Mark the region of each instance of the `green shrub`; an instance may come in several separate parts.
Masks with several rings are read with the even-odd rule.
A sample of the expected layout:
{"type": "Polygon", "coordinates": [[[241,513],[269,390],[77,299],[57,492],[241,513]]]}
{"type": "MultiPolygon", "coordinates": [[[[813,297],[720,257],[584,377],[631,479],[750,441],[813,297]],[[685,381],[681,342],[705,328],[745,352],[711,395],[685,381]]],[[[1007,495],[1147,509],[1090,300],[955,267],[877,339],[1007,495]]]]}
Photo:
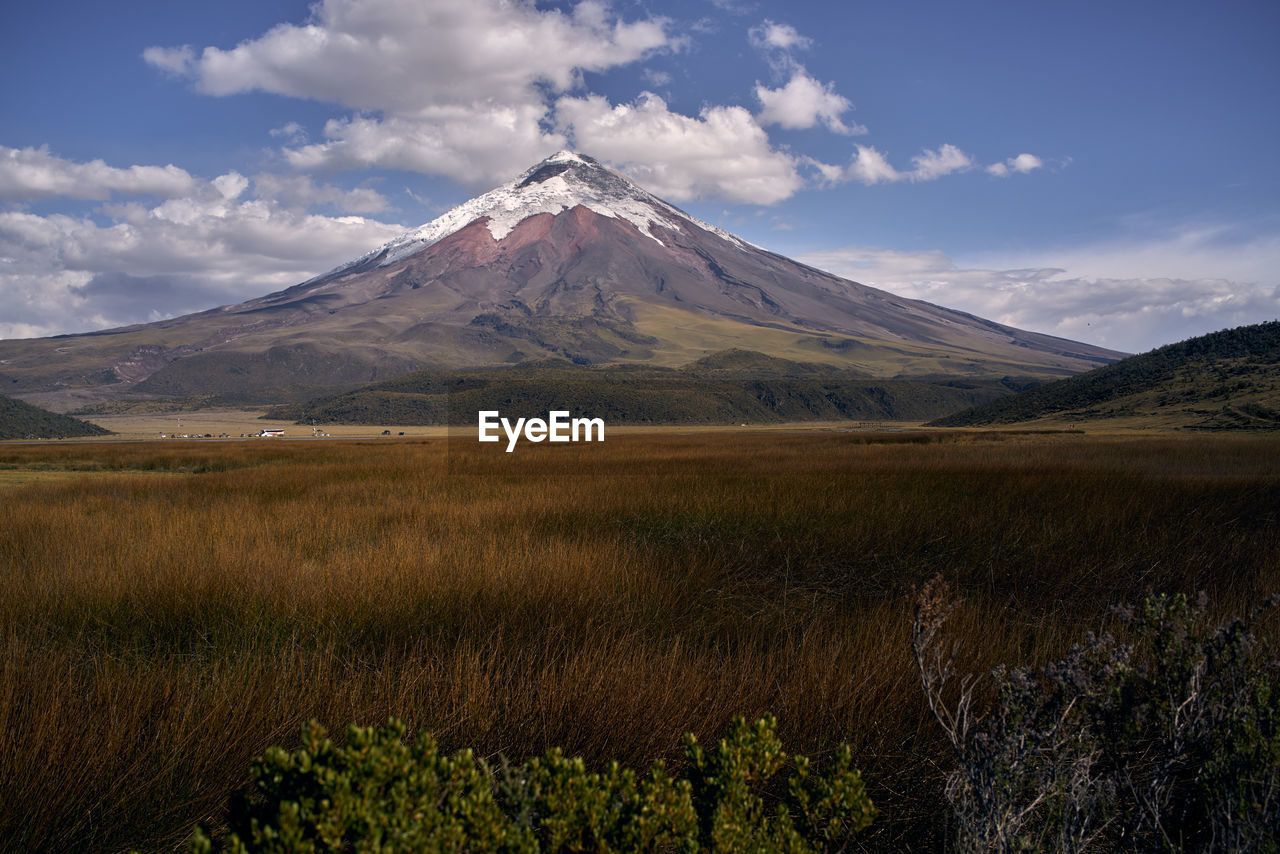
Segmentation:
{"type": "Polygon", "coordinates": [[[857,771],[851,768],[851,753],[847,745],[841,745],[831,767],[822,775],[814,774],[806,756],[794,757],[794,772],[787,781],[785,794],[771,812],[762,796],[762,786],[777,775],[788,761],[774,732],[774,719],[766,717],[749,727],[739,719],[728,739],[722,740],[714,751],[706,751],[690,733],[685,736],[686,755],[689,761],[694,806],[698,814],[699,843],[689,849],[723,852],[762,851],[803,851],[842,849],[849,838],[872,823],[875,813],[857,771]]]}
{"type": "Polygon", "coordinates": [[[202,830],[196,832],[192,851],[267,852],[371,851],[457,851],[469,847],[495,851],[506,838],[507,825],[494,800],[487,771],[467,750],[445,757],[427,734],[410,744],[403,742],[404,725],[393,719],[384,729],[349,727],[347,744],[339,746],[329,740],[323,727],[313,721],[303,728],[301,749],[291,752],[273,746],[251,765],[249,790],[233,793],[228,819],[228,837],[220,850],[202,830]]]}
{"type": "Polygon", "coordinates": [[[623,852],[659,850],[729,852],[800,852],[842,850],[853,835],[871,824],[876,812],[843,744],[828,767],[819,773],[805,756],[787,757],[775,733],[775,721],[767,716],[750,726],[740,718],[714,749],[707,750],[690,734],[685,737],[688,778],[673,776],[657,761],[643,776],[614,762],[602,772],[589,772],[581,758],[567,758],[556,749],[516,767],[501,761],[495,769],[465,750],[445,757],[428,734],[407,745],[404,725],[394,719],[381,729],[350,727],[346,745],[335,745],[318,723],[304,726],[302,747],[292,752],[273,747],[251,765],[249,787],[232,796],[224,840],[215,840],[204,827],[195,831],[192,852],[540,852],[623,852]]]}

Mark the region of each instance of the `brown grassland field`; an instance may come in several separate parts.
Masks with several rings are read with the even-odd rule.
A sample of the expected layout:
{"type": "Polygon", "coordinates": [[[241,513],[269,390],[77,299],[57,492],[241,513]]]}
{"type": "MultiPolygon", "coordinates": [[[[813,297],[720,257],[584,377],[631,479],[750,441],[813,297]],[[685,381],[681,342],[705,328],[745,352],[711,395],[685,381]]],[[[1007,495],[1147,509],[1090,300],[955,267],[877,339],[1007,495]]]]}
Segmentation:
{"type": "Polygon", "coordinates": [[[1048,661],[1089,630],[1117,627],[1109,608],[1155,591],[1209,592],[1215,615],[1236,615],[1280,587],[1280,438],[1247,436],[1029,434],[1010,432],[684,432],[673,429],[611,437],[603,444],[502,448],[446,439],[20,444],[0,446],[0,843],[5,851],[154,851],[179,849],[197,821],[217,821],[229,791],[245,782],[250,758],[272,744],[295,746],[302,722],[315,717],[335,731],[397,717],[436,734],[443,747],[522,759],[556,744],[595,763],[679,758],[681,732],[718,739],[735,715],[775,714],[787,749],[821,757],[842,740],[850,743],[881,816],[859,842],[874,850],[938,849],[949,813],[941,791],[950,749],[925,706],[908,642],[913,586],[941,571],[966,598],[951,626],[965,670],[1048,661]]]}

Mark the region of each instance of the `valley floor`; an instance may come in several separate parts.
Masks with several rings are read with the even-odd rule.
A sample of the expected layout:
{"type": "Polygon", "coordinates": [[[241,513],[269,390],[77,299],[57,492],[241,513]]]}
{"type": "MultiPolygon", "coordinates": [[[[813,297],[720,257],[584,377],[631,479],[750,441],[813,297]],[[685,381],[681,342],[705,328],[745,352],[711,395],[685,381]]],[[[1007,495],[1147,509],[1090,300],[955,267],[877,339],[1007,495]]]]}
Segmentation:
{"type": "MultiPolygon", "coordinates": [[[[203,409],[178,412],[110,414],[86,416],[86,420],[112,431],[114,436],[94,439],[98,442],[107,441],[173,440],[184,435],[190,438],[250,438],[264,430],[283,430],[285,439],[333,438],[344,439],[379,437],[435,438],[475,436],[476,427],[375,424],[365,425],[321,424],[314,427],[287,420],[263,418],[263,410],[236,409],[203,409]]],[[[716,425],[627,425],[607,424],[607,435],[737,433],[745,429],[752,432],[835,431],[863,431],[919,429],[920,421],[807,421],[791,423],[716,425]]]]}
{"type": "MultiPolygon", "coordinates": [[[[93,442],[160,440],[172,441],[178,438],[250,438],[264,430],[283,430],[285,439],[306,439],[315,438],[352,439],[376,437],[415,438],[475,437],[475,427],[380,424],[359,425],[321,424],[314,427],[288,420],[263,418],[263,410],[214,408],[175,412],[84,415],[84,419],[112,431],[111,437],[64,441],[93,442]]],[[[1032,432],[1053,433],[1075,431],[1096,435],[1175,434],[1184,424],[1175,416],[1163,419],[1146,415],[1089,420],[1053,417],[1011,425],[986,428],[923,428],[920,421],[807,421],[786,423],[687,425],[639,425],[607,424],[607,436],[644,435],[762,432],[840,432],[916,431],[949,433],[1032,432]]]]}
{"type": "MultiPolygon", "coordinates": [[[[683,731],[714,741],[737,715],[776,714],[787,749],[821,758],[847,740],[881,814],[864,842],[873,850],[941,850],[948,819],[941,786],[952,755],[924,704],[908,641],[915,586],[941,571],[965,598],[950,625],[962,673],[1051,660],[1092,629],[1120,630],[1110,607],[1158,591],[1210,594],[1214,617],[1241,613],[1280,586],[1280,437],[853,429],[847,424],[817,428],[649,428],[611,432],[603,445],[522,445],[514,454],[430,434],[384,437],[377,431],[328,441],[112,441],[0,445],[0,850],[173,850],[200,820],[217,826],[228,792],[245,782],[249,759],[271,744],[295,746],[302,722],[315,717],[334,730],[398,718],[437,735],[444,749],[523,759],[555,744],[597,766],[613,757],[639,767],[660,756],[678,761],[683,731]]],[[[183,413],[183,430],[238,434],[267,424],[230,412],[196,426],[198,413],[183,413]]],[[[140,437],[166,431],[159,422],[123,421],[140,437]]]]}

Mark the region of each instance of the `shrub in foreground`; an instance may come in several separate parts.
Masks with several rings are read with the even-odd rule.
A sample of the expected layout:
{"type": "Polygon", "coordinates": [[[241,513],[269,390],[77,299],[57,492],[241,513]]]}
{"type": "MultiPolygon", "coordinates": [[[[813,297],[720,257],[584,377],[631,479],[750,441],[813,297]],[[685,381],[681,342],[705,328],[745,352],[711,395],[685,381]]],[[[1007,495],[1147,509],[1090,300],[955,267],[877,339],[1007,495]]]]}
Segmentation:
{"type": "Polygon", "coordinates": [[[686,776],[673,776],[657,761],[642,775],[613,762],[602,772],[589,772],[582,761],[553,750],[516,767],[504,762],[493,768],[466,749],[446,756],[427,733],[406,744],[404,725],[393,718],[383,729],[350,727],[345,745],[334,744],[315,721],[303,727],[302,747],[292,752],[272,747],[251,765],[251,784],[231,797],[225,840],[215,840],[201,827],[192,840],[193,852],[449,852],[630,851],[799,852],[843,850],[852,836],[870,824],[876,813],[844,744],[821,772],[804,756],[787,757],[776,735],[774,719],[766,717],[751,725],[738,718],[727,737],[708,750],[691,734],[685,736],[686,776]]]}
{"type": "Polygon", "coordinates": [[[975,711],[972,676],[956,680],[950,651],[938,632],[957,603],[939,577],[921,592],[913,625],[913,646],[928,703],[953,745],[957,762],[945,789],[956,820],[957,849],[968,852],[1057,851],[1183,851],[1280,852],[1280,666],[1253,633],[1263,609],[1215,628],[1206,618],[1204,599],[1193,605],[1181,596],[1150,596],[1139,611],[1119,611],[1131,629],[1132,645],[1091,634],[1062,660],[1042,667],[994,670],[995,703],[983,715],[975,711]]]}

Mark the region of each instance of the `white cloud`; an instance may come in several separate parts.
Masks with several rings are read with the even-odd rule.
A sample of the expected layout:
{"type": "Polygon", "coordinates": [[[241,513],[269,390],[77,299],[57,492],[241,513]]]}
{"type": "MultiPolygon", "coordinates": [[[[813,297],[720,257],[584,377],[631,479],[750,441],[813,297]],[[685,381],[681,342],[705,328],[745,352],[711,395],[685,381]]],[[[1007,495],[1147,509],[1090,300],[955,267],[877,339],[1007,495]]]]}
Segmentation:
{"type": "Polygon", "coordinates": [[[696,118],[670,111],[662,97],[644,91],[634,104],[611,105],[603,96],[566,97],[557,102],[556,115],[564,128],[570,128],[578,147],[621,168],[653,193],[679,202],[702,196],[715,196],[731,201],[771,205],[796,193],[804,183],[797,171],[798,159],[771,148],[768,136],[745,108],[720,106],[704,108],[696,118]]]}
{"type": "Polygon", "coordinates": [[[646,80],[654,86],[667,86],[672,82],[673,78],[669,72],[651,69],[645,69],[643,73],[646,80]]]}
{"type": "Polygon", "coordinates": [[[823,83],[813,78],[793,56],[793,51],[809,49],[813,41],[800,34],[794,27],[767,20],[748,31],[749,43],[763,54],[778,80],[787,78],[787,82],[776,89],[757,82],[754,92],[762,107],[758,117],[763,125],[775,124],[788,129],[808,129],[820,123],[834,132],[851,135],[866,134],[868,129],[858,124],[846,125],[841,117],[854,107],[849,100],[835,91],[834,83],[823,83]]]}
{"type": "Polygon", "coordinates": [[[134,202],[104,205],[98,212],[112,223],[100,226],[94,219],[57,214],[42,216],[20,211],[0,212],[0,319],[0,337],[32,336],[81,331],[152,320],[262,295],[299,282],[360,255],[401,232],[404,228],[355,216],[325,217],[260,198],[242,199],[248,181],[234,172],[198,185],[191,195],[150,207],[134,202]]]}
{"type": "Polygon", "coordinates": [[[413,118],[391,117],[383,119],[361,116],[327,122],[325,129],[326,142],[285,150],[287,160],[295,168],[337,170],[377,167],[399,169],[429,174],[446,175],[474,189],[486,189],[568,144],[564,136],[541,127],[547,111],[540,105],[475,104],[432,108],[413,118]]]}
{"type": "Polygon", "coordinates": [[[360,113],[326,125],[324,142],[285,150],[290,162],[299,167],[341,169],[375,166],[449,175],[477,187],[502,180],[564,144],[561,136],[546,132],[548,97],[577,88],[585,71],[602,71],[641,60],[657,51],[679,49],[683,39],[669,33],[666,19],[619,20],[601,0],[581,0],[570,13],[538,8],[532,0],[320,0],[306,25],[282,24],[231,49],[149,48],[143,57],[155,67],[194,78],[197,89],[213,96],[258,91],[338,103],[360,113]]]}
{"type": "MultiPolygon", "coordinates": [[[[944,144],[935,150],[926,150],[912,158],[913,169],[909,171],[900,171],[891,165],[885,155],[872,146],[857,146],[852,161],[842,174],[844,180],[855,180],[868,185],[901,181],[919,182],[934,180],[947,175],[968,170],[974,166],[974,160],[955,145],[944,144]]],[[[823,170],[824,175],[831,170],[823,170]]]]}
{"type": "Polygon", "coordinates": [[[840,117],[854,106],[850,101],[836,92],[832,83],[823,84],[808,75],[803,67],[796,66],[789,81],[781,88],[771,89],[757,82],[755,93],[762,106],[759,118],[763,124],[776,124],[789,129],[811,128],[820,122],[834,132],[845,134],[862,134],[868,131],[860,125],[847,126],[840,117]]]}
{"type": "Polygon", "coordinates": [[[284,175],[264,173],[253,177],[254,192],[260,198],[281,203],[291,207],[304,209],[319,206],[328,206],[340,211],[363,214],[383,212],[391,206],[386,198],[371,188],[360,187],[350,190],[328,184],[318,184],[308,175],[284,175]]]}
{"type": "Polygon", "coordinates": [[[932,180],[952,173],[969,169],[974,165],[970,157],[954,145],[945,144],[935,151],[926,150],[912,159],[915,168],[907,175],[911,181],[923,181],[932,180]]]}
{"type": "Polygon", "coordinates": [[[895,182],[902,179],[904,175],[891,166],[883,154],[872,146],[856,146],[855,155],[853,160],[845,173],[845,177],[869,185],[881,183],[895,182]]]}
{"type": "Polygon", "coordinates": [[[1210,231],[1189,230],[1175,235],[1133,243],[1088,247],[1067,252],[1044,252],[1034,256],[975,259],[962,266],[940,251],[910,252],[855,247],[805,254],[801,260],[851,279],[899,294],[968,312],[1006,324],[1130,352],[1139,352],[1211,331],[1280,318],[1280,236],[1229,244],[1215,243],[1210,231]]]}
{"type": "Polygon", "coordinates": [[[564,92],[577,84],[582,71],[599,71],[629,63],[672,43],[662,18],[628,22],[614,20],[605,4],[589,0],[579,3],[572,14],[540,9],[530,0],[338,0],[322,0],[312,8],[312,20],[304,25],[282,24],[227,51],[211,46],[183,61],[187,50],[148,49],[143,57],[155,66],[192,75],[199,90],[215,96],[257,91],[335,102],[351,108],[405,115],[443,104],[468,104],[489,99],[528,101],[542,82],[564,92]]]}
{"type": "Polygon", "coordinates": [[[813,41],[803,36],[793,27],[786,24],[782,24],[766,19],[761,25],[752,28],[748,34],[750,43],[758,49],[787,51],[808,49],[813,41]]]}
{"type": "Polygon", "coordinates": [[[179,47],[170,48],[158,47],[149,47],[144,50],[143,57],[147,63],[169,74],[183,76],[190,74],[195,63],[195,52],[191,45],[184,45],[179,47]]]}
{"type": "Polygon", "coordinates": [[[18,149],[0,146],[0,200],[23,201],[54,197],[97,200],[105,200],[114,193],[171,197],[188,193],[195,187],[195,179],[185,171],[171,164],[166,166],[134,166],[119,168],[109,166],[99,159],[86,163],[79,163],[58,157],[50,153],[47,147],[18,149]]]}
{"type": "MultiPolygon", "coordinates": [[[[847,179],[871,183],[932,180],[974,166],[970,157],[951,144],[917,155],[910,170],[898,170],[875,148],[859,147],[845,172],[773,147],[763,126],[804,129],[820,125],[841,134],[865,134],[866,128],[845,119],[853,104],[830,83],[816,80],[792,56],[813,42],[789,24],[768,20],[749,30],[749,41],[770,61],[780,85],[755,84],[760,110],[755,118],[739,106],[707,105],[695,116],[672,112],[658,95],[644,91],[631,103],[614,103],[596,94],[576,92],[584,73],[634,64],[661,51],[679,51],[686,42],[663,17],[624,21],[602,0],[582,0],[566,11],[539,7],[529,0],[319,0],[306,24],[281,24],[233,48],[149,48],[143,55],[154,67],[194,79],[197,90],[216,95],[260,91],[337,103],[357,112],[327,121],[321,139],[309,141],[300,125],[290,121],[270,133],[287,141],[283,153],[288,163],[302,171],[390,168],[451,177],[473,190],[487,189],[561,147],[572,146],[618,165],[657,191],[678,200],[713,195],[732,201],[769,204],[791,196],[805,185],[798,167],[813,167],[825,187],[847,179]]],[[[1030,169],[1020,155],[1003,168],[1030,169]]],[[[667,72],[649,71],[651,81],[670,80],[667,72]]]]}
{"type": "Polygon", "coordinates": [[[225,200],[231,201],[237,198],[249,187],[249,180],[244,176],[236,172],[232,172],[217,177],[211,182],[225,200]]]}
{"type": "Polygon", "coordinates": [[[307,134],[304,128],[298,122],[291,121],[278,128],[274,128],[268,131],[270,136],[283,138],[298,144],[307,142],[307,134]]]}
{"type": "Polygon", "coordinates": [[[986,167],[987,172],[997,177],[1006,177],[1015,172],[1025,174],[1043,166],[1043,161],[1037,156],[1027,153],[1023,153],[1003,161],[986,167]]]}
{"type": "Polygon", "coordinates": [[[811,157],[805,156],[798,159],[801,164],[814,170],[818,175],[817,184],[822,187],[831,187],[848,179],[846,168],[837,164],[828,164],[811,157]]]}
{"type": "Polygon", "coordinates": [[[970,259],[975,265],[991,266],[1002,264],[1021,267],[1044,266],[1062,267],[1082,276],[1128,278],[1150,277],[1200,279],[1224,278],[1239,281],[1280,281],[1280,234],[1257,234],[1230,223],[1195,223],[1169,227],[1136,216],[1118,221],[1117,228],[1136,236],[1067,249],[1033,250],[989,256],[975,255],[970,259]]]}

